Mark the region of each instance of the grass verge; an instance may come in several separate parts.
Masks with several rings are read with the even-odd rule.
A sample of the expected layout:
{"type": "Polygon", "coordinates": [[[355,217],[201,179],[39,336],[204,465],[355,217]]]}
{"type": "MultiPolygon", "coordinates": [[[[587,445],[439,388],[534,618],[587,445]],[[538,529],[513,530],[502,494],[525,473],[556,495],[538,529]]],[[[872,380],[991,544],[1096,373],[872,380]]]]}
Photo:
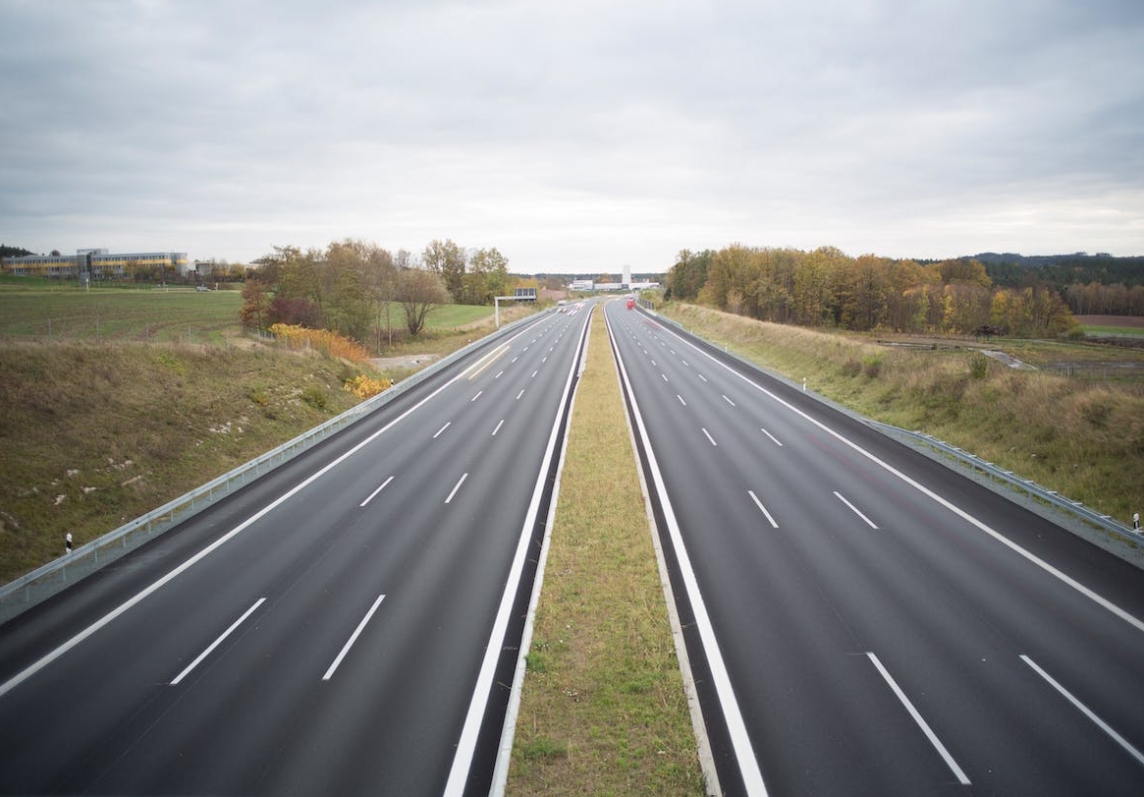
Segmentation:
{"type": "Polygon", "coordinates": [[[592,320],[587,367],[578,387],[556,515],[524,684],[507,795],[703,795],[704,786],[640,486],[602,313],[592,320]]]}

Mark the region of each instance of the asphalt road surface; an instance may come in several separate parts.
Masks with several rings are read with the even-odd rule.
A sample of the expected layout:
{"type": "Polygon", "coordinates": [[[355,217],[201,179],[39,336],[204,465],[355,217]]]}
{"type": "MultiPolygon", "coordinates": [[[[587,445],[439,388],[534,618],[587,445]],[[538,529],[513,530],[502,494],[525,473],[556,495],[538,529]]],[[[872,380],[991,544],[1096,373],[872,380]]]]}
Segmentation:
{"type": "Polygon", "coordinates": [[[350,428],[97,574],[0,627],[0,794],[206,795],[423,795],[488,793],[520,631],[540,531],[590,312],[549,313],[425,383],[350,428]]]}
{"type": "Polygon", "coordinates": [[[605,308],[645,461],[645,474],[659,501],[657,517],[721,785],[728,795],[1141,795],[1144,787],[1144,573],[789,385],[738,364],[710,346],[698,346],[649,315],[611,302],[605,308]]]}

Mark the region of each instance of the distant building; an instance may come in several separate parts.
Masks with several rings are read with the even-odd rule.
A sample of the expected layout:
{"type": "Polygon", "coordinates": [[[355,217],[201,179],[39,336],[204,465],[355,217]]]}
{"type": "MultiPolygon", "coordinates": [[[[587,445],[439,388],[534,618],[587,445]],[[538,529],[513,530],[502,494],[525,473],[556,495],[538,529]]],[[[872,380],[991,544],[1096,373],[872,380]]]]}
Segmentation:
{"type": "Polygon", "coordinates": [[[74,255],[35,255],[7,258],[3,260],[3,272],[18,276],[36,276],[52,278],[86,280],[131,279],[136,271],[157,269],[161,271],[171,269],[181,276],[186,274],[188,267],[187,254],[182,252],[109,253],[107,249],[81,249],[74,255]]]}

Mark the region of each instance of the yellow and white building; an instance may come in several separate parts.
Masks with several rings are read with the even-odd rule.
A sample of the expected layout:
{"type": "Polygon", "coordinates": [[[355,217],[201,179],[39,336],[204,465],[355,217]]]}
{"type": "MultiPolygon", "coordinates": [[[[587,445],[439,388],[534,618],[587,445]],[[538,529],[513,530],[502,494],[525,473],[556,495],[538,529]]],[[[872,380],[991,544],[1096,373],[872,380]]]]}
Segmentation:
{"type": "Polygon", "coordinates": [[[185,252],[109,253],[107,249],[81,249],[74,255],[32,255],[3,259],[3,273],[19,276],[35,276],[64,279],[128,279],[140,271],[152,272],[171,269],[181,276],[186,274],[189,260],[185,252]]]}

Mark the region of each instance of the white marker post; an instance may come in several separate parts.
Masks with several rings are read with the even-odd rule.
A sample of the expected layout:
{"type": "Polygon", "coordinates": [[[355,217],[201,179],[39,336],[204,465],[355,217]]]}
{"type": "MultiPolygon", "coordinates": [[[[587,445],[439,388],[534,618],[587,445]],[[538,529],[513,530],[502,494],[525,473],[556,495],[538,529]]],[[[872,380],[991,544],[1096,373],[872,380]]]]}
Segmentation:
{"type": "Polygon", "coordinates": [[[65,539],[65,555],[72,553],[73,543],[72,534],[67,532],[65,539]]]}

